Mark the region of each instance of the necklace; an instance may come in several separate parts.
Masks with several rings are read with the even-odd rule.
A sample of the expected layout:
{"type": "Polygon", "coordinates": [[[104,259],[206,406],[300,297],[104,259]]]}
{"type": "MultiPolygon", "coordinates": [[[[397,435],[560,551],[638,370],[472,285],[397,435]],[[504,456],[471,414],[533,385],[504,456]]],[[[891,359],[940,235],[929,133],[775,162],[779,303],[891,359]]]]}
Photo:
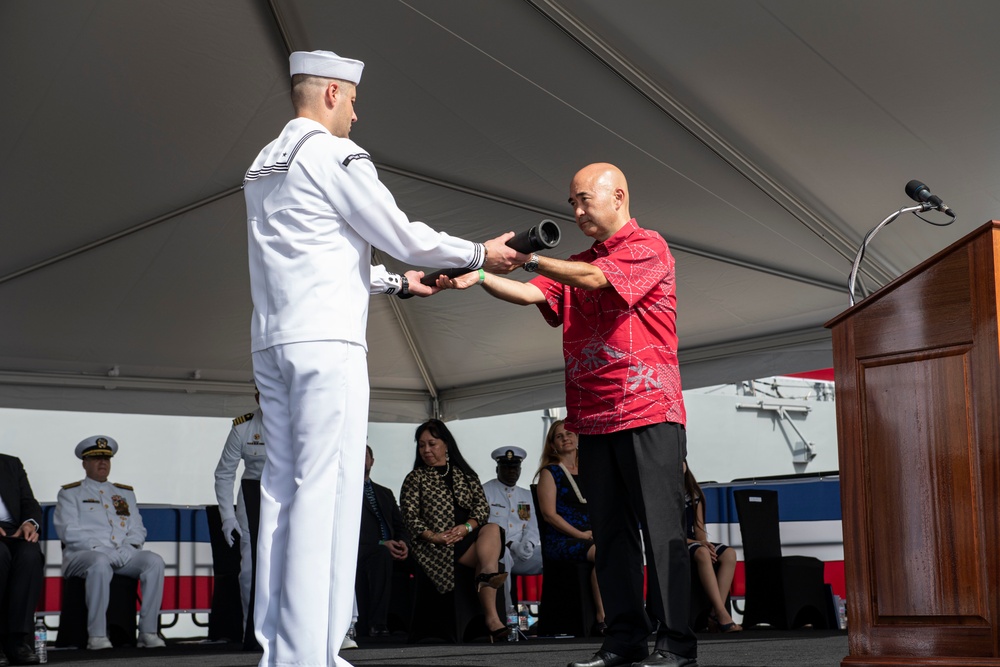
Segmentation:
{"type": "Polygon", "coordinates": [[[587,502],[580,491],[572,473],[571,474],[564,463],[560,462],[559,464],[566,476],[566,480],[574,492],[577,498],[581,504],[586,504],[587,502]]]}
{"type": "Polygon", "coordinates": [[[438,475],[442,477],[446,477],[450,472],[450,461],[446,463],[445,469],[444,473],[440,472],[440,466],[436,466],[432,467],[438,474],[438,475]]]}

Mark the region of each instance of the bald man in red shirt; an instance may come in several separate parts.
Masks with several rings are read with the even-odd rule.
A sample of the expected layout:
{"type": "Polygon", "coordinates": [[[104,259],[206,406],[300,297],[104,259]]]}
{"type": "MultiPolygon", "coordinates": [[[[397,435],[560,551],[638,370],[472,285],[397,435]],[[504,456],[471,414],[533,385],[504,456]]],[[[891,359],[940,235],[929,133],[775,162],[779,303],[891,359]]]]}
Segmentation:
{"type": "Polygon", "coordinates": [[[519,305],[536,305],[551,326],[562,326],[566,381],[567,429],[579,434],[579,474],[590,509],[596,548],[596,569],[608,626],[602,647],[591,659],[570,663],[570,667],[615,667],[620,665],[696,667],[697,641],[689,626],[690,568],[683,523],[684,494],[682,464],[686,456],[685,414],[677,356],[676,308],[674,259],[661,235],[641,227],[629,213],[629,192],[624,174],[614,165],[596,162],[579,171],[572,180],[569,200],[579,229],[595,241],[589,249],[564,261],[535,254],[519,256],[525,270],[539,275],[527,284],[479,271],[454,278],[440,277],[438,287],[464,289],[479,284],[494,297],[519,305]],[[650,655],[647,640],[652,628],[643,597],[643,558],[640,525],[645,539],[648,578],[648,608],[659,624],[654,651],[650,655]]]}

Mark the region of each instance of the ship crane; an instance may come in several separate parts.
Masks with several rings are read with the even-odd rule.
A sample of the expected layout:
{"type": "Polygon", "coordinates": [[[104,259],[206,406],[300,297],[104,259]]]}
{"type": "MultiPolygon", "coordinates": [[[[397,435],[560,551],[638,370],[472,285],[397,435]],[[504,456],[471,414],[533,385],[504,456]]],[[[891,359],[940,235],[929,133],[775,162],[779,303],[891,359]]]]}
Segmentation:
{"type": "Polygon", "coordinates": [[[814,449],[815,445],[804,436],[791,418],[791,413],[808,414],[811,410],[809,406],[771,403],[762,400],[755,403],[741,403],[736,405],[736,410],[753,410],[773,413],[779,421],[784,421],[791,427],[801,441],[801,448],[792,448],[793,463],[809,464],[816,456],[814,449]]]}

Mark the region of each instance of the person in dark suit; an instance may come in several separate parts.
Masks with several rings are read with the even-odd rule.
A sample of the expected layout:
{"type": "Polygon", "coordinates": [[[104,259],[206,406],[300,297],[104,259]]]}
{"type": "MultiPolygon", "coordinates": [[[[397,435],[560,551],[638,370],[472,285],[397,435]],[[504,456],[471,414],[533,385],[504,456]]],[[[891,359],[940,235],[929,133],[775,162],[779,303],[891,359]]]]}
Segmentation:
{"type": "Polygon", "coordinates": [[[387,618],[394,564],[405,562],[409,555],[409,538],[399,507],[391,490],[370,480],[370,472],[375,460],[371,446],[366,446],[365,474],[356,581],[356,594],[359,607],[359,614],[367,616],[370,637],[389,637],[387,618]]]}
{"type": "Polygon", "coordinates": [[[4,615],[2,628],[3,649],[0,653],[0,666],[11,664],[38,664],[39,660],[28,642],[33,633],[35,609],[42,589],[44,560],[38,542],[42,514],[40,506],[33,494],[22,462],[16,457],[0,454],[0,598],[4,615]]]}

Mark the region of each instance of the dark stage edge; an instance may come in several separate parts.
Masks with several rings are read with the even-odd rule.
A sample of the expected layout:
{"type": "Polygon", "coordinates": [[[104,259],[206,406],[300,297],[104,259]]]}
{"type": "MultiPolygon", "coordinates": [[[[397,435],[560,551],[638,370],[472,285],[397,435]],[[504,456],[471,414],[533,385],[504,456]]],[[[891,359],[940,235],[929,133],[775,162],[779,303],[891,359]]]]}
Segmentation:
{"type": "MultiPolygon", "coordinates": [[[[343,651],[341,655],[356,667],[408,667],[412,666],[487,667],[561,667],[572,661],[590,657],[600,646],[600,641],[577,639],[532,639],[493,645],[483,643],[451,644],[406,644],[403,636],[387,640],[359,640],[360,648],[343,651]]],[[[839,631],[806,630],[788,631],[750,630],[728,635],[700,634],[698,662],[701,667],[836,667],[848,653],[847,633],[839,631]]],[[[239,645],[220,643],[192,643],[198,640],[168,640],[167,648],[160,649],[117,648],[103,651],[67,650],[49,651],[49,664],[108,665],[115,667],[247,667],[257,665],[261,654],[241,651],[239,645]]]]}

